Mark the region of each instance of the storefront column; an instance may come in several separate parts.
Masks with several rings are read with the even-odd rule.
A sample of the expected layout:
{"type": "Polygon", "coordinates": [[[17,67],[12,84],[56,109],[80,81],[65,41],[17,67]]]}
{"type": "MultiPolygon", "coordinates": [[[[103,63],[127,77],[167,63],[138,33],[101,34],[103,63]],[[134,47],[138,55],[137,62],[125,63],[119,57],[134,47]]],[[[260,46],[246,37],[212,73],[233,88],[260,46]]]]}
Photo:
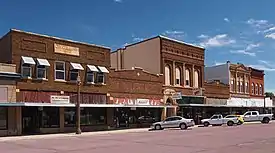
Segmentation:
{"type": "Polygon", "coordinates": [[[182,84],[183,88],[185,85],[185,78],[186,80],[185,71],[185,63],[183,63],[182,72],[182,79],[181,79],[183,83],[182,84]]]}
{"type": "Polygon", "coordinates": [[[22,107],[16,107],[16,121],[17,127],[16,125],[17,131],[17,135],[21,135],[22,133],[22,107]]]}
{"type": "Polygon", "coordinates": [[[195,74],[194,76],[195,70],[194,65],[192,65],[192,87],[194,87],[195,83],[195,74]]]}
{"type": "Polygon", "coordinates": [[[114,123],[113,124],[114,118],[114,114],[115,108],[105,108],[107,109],[106,113],[107,111],[106,116],[106,121],[108,128],[108,129],[112,127],[114,123]]]}
{"type": "Polygon", "coordinates": [[[164,107],[162,110],[161,120],[163,120],[167,117],[166,114],[167,110],[165,110],[169,108],[164,107]]]}
{"type": "Polygon", "coordinates": [[[64,107],[60,107],[59,109],[60,119],[59,125],[60,123],[59,127],[60,125],[60,130],[59,128],[60,132],[64,132],[64,126],[65,122],[64,115],[65,110],[64,107]]]}

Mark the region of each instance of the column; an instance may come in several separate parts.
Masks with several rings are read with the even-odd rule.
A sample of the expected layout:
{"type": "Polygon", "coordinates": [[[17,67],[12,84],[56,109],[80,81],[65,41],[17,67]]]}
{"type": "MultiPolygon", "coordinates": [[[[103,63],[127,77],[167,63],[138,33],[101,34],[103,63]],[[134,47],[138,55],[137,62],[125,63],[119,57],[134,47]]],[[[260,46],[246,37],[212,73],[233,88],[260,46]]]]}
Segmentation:
{"type": "Polygon", "coordinates": [[[172,71],[172,80],[171,84],[176,85],[176,79],[175,66],[175,61],[173,61],[173,65],[171,66],[173,66],[172,71]]]}
{"type": "Polygon", "coordinates": [[[235,80],[234,84],[235,82],[235,87],[234,91],[236,94],[238,90],[236,89],[238,89],[237,84],[238,80],[237,79],[237,71],[235,74],[235,80]]]}
{"type": "Polygon", "coordinates": [[[162,120],[166,119],[166,115],[167,117],[166,113],[166,109],[168,108],[164,107],[162,110],[161,119],[162,120]]]}
{"type": "Polygon", "coordinates": [[[60,132],[64,132],[64,128],[65,120],[64,116],[65,108],[64,107],[60,107],[59,110],[60,117],[59,115],[60,119],[60,122],[59,125],[60,123],[59,127],[60,125],[59,130],[60,132]]]}
{"type": "Polygon", "coordinates": [[[195,69],[193,64],[192,66],[192,87],[194,87],[195,83],[195,74],[194,76],[195,69]]]}
{"type": "Polygon", "coordinates": [[[186,80],[185,69],[185,63],[183,63],[182,72],[181,78],[182,82],[182,83],[183,88],[185,85],[185,81],[186,83],[185,78],[186,80]]]}

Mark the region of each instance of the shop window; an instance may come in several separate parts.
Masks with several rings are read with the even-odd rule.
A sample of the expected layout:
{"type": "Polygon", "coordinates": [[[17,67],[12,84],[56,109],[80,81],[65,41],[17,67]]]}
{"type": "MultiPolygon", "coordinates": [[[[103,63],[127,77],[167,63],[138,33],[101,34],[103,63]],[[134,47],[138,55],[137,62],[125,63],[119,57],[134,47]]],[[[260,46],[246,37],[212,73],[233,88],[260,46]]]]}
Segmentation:
{"type": "Polygon", "coordinates": [[[42,79],[47,79],[47,68],[45,66],[39,65],[37,67],[37,78],[42,79]]]}
{"type": "Polygon", "coordinates": [[[259,87],[259,95],[263,95],[263,89],[261,84],[259,87]]]}
{"type": "Polygon", "coordinates": [[[55,80],[65,80],[65,62],[55,62],[55,80]]]}
{"type": "Polygon", "coordinates": [[[181,72],[179,68],[176,68],[176,85],[180,85],[181,83],[180,84],[181,80],[181,72]]]}
{"type": "Polygon", "coordinates": [[[104,78],[104,73],[100,72],[98,72],[96,78],[97,78],[96,82],[99,83],[104,83],[105,79],[104,78]]]}
{"type": "Polygon", "coordinates": [[[43,107],[41,111],[42,111],[42,121],[41,119],[42,124],[42,128],[58,128],[60,123],[59,118],[60,120],[59,107],[43,107]]]}
{"type": "Polygon", "coordinates": [[[191,70],[187,69],[185,71],[185,84],[186,86],[190,86],[190,71],[191,70]]]}
{"type": "Polygon", "coordinates": [[[199,72],[196,70],[194,73],[194,87],[197,88],[199,87],[199,72]]]}
{"type": "Polygon", "coordinates": [[[7,107],[0,107],[0,130],[4,130],[7,129],[7,107]]]}
{"type": "Polygon", "coordinates": [[[255,94],[258,95],[258,84],[256,84],[255,89],[255,94]]]}
{"type": "Polygon", "coordinates": [[[76,120],[76,109],[74,108],[65,108],[64,113],[64,126],[67,127],[71,126],[75,126],[76,120]]]}
{"type": "Polygon", "coordinates": [[[254,94],[255,86],[254,88],[254,83],[252,83],[251,86],[251,93],[254,94]]]}
{"type": "Polygon", "coordinates": [[[26,77],[31,77],[32,75],[32,68],[30,64],[22,64],[21,69],[21,73],[23,77],[28,78],[26,77]]]}
{"type": "Polygon", "coordinates": [[[87,72],[86,82],[87,81],[89,83],[94,83],[94,72],[87,72]]]}
{"type": "Polygon", "coordinates": [[[165,85],[171,85],[171,70],[169,66],[167,66],[169,65],[165,66],[165,85]]]}

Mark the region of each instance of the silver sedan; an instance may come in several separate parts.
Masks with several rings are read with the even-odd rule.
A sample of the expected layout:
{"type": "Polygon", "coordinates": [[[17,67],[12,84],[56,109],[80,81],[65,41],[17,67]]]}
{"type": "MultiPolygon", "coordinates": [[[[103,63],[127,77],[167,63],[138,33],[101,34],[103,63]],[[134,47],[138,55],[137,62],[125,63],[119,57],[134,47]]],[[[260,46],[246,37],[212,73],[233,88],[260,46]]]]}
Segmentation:
{"type": "Polygon", "coordinates": [[[179,128],[183,130],[189,128],[187,127],[191,127],[195,125],[194,120],[192,119],[187,119],[180,116],[171,116],[173,117],[169,117],[162,121],[154,123],[151,125],[151,129],[159,130],[167,128],[179,128]]]}

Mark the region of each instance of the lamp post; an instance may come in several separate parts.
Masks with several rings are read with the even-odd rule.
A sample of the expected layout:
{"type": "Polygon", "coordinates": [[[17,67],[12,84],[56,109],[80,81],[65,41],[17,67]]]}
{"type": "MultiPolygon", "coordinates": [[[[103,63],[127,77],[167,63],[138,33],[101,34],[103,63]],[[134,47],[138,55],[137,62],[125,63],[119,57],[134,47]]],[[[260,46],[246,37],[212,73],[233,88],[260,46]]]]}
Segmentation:
{"type": "Polygon", "coordinates": [[[77,87],[78,87],[77,91],[77,95],[78,99],[77,97],[76,110],[76,114],[77,112],[76,117],[76,134],[81,134],[80,121],[80,91],[81,79],[79,74],[78,72],[77,81],[77,87]]]}

